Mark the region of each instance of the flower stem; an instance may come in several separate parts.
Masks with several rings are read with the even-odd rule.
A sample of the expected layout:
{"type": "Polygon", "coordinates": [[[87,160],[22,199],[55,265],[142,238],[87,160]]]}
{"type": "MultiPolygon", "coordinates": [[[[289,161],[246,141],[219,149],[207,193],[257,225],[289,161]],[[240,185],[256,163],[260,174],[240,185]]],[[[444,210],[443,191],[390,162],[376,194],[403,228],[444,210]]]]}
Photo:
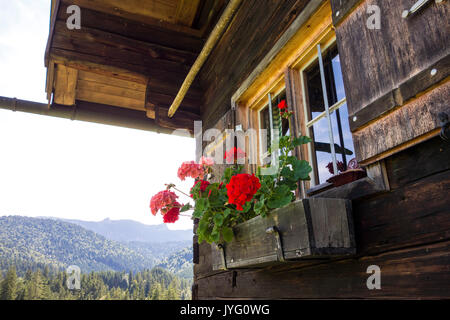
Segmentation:
{"type": "Polygon", "coordinates": [[[191,196],[182,191],[175,187],[173,187],[173,189],[190,198],[193,198],[191,196]]]}

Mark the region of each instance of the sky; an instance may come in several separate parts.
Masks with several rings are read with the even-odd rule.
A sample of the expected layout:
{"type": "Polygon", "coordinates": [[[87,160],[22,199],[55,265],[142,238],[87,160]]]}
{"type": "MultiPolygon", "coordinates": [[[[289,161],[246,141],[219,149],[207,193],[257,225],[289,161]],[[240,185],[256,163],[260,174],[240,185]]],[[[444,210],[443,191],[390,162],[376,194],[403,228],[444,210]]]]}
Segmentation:
{"type": "MultiPolygon", "coordinates": [[[[98,221],[108,218],[114,220],[129,219],[148,224],[162,224],[162,216],[152,216],[149,209],[149,203],[152,196],[165,188],[165,183],[173,183],[183,190],[188,192],[194,181],[180,182],[176,175],[178,168],[183,161],[193,160],[195,156],[195,141],[191,139],[136,130],[9,111],[0,109],[0,215],[46,216],[93,221],[98,221]]],[[[0,0],[0,96],[11,97],[39,102],[46,102],[45,86],[46,72],[44,65],[44,54],[49,30],[50,0],[0,0]]],[[[176,224],[168,225],[170,229],[192,229],[192,220],[188,217],[182,217],[176,224]]],[[[190,200],[180,194],[180,200],[184,203],[190,200]]]]}

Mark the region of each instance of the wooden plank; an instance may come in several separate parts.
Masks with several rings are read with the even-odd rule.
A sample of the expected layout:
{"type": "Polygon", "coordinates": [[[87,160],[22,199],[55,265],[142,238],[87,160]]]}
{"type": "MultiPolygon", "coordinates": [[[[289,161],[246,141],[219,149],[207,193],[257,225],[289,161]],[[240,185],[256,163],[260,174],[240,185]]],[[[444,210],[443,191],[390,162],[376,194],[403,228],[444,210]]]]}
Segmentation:
{"type": "Polygon", "coordinates": [[[355,131],[363,126],[375,121],[389,112],[402,105],[406,102],[445,80],[450,74],[450,55],[446,56],[419,73],[413,76],[392,91],[384,95],[378,99],[349,117],[350,127],[351,131],[355,131]],[[433,73],[435,69],[436,74],[433,73]]]}
{"type": "MultiPolygon", "coordinates": [[[[141,100],[125,97],[113,95],[108,93],[97,91],[91,91],[84,88],[82,89],[77,89],[76,96],[77,94],[77,100],[107,105],[126,108],[141,111],[145,111],[145,101],[143,97],[141,100]]],[[[95,86],[102,89],[102,91],[108,91],[110,88],[100,85],[95,86]]],[[[144,97],[144,94],[141,95],[144,97]]]]}
{"type": "Polygon", "coordinates": [[[268,1],[248,0],[243,3],[232,22],[200,73],[201,82],[207,89],[205,93],[204,113],[203,120],[206,127],[211,126],[230,109],[230,102],[233,94],[272,48],[284,31],[288,29],[291,24],[302,11],[308,2],[303,0],[268,1]]]}
{"type": "Polygon", "coordinates": [[[144,84],[137,82],[126,80],[121,79],[117,77],[109,76],[104,75],[91,72],[88,72],[83,70],[79,70],[79,74],[78,77],[79,81],[85,80],[87,81],[94,82],[102,84],[107,84],[115,87],[124,88],[132,90],[139,92],[145,92],[146,88],[144,84]]]}
{"type": "Polygon", "coordinates": [[[145,92],[141,91],[137,91],[132,89],[120,87],[115,86],[97,82],[96,81],[82,80],[78,80],[77,91],[89,91],[102,93],[107,94],[114,96],[126,98],[130,98],[136,100],[141,101],[143,106],[145,102],[145,92]]]}
{"type": "Polygon", "coordinates": [[[336,188],[332,188],[328,190],[322,191],[316,194],[307,193],[312,197],[321,198],[333,198],[355,200],[364,197],[371,196],[378,193],[387,191],[378,185],[370,178],[367,177],[336,188]]]}
{"type": "Polygon", "coordinates": [[[367,255],[395,249],[450,239],[450,217],[448,213],[448,195],[450,191],[450,171],[444,171],[399,188],[397,187],[391,192],[368,199],[353,202],[355,228],[356,232],[358,251],[359,255],[367,255]]]}
{"type": "Polygon", "coordinates": [[[375,0],[362,2],[336,29],[337,42],[339,51],[344,82],[346,90],[349,115],[353,115],[373,102],[392,91],[396,88],[435,63],[450,53],[450,38],[447,31],[448,25],[449,5],[432,3],[418,15],[409,19],[402,19],[400,15],[404,8],[413,5],[404,1],[392,1],[375,0]],[[367,17],[367,9],[369,5],[377,5],[381,11],[382,22],[381,30],[372,30],[366,27],[367,17]]]}
{"type": "Polygon", "coordinates": [[[61,0],[66,4],[74,4],[84,8],[98,11],[142,23],[155,25],[174,31],[200,37],[201,35],[199,31],[183,25],[176,24],[176,12],[178,0],[167,0],[163,1],[157,0],[129,0],[125,1],[121,0],[61,0]]]}
{"type": "Polygon", "coordinates": [[[377,255],[324,263],[318,265],[302,267],[292,265],[290,270],[280,268],[268,270],[247,270],[224,273],[196,280],[198,299],[396,299],[400,298],[409,299],[441,299],[450,297],[450,277],[449,273],[450,257],[450,242],[446,241],[377,255]],[[368,290],[367,281],[371,274],[367,274],[367,268],[371,265],[378,265],[381,270],[381,290],[368,290]]]}
{"type": "MultiPolygon", "coordinates": [[[[266,218],[258,217],[245,222],[233,228],[235,237],[233,241],[224,245],[224,251],[227,268],[263,267],[279,263],[280,259],[279,245],[274,234],[268,234],[266,230],[274,226],[279,230],[282,241],[282,251],[285,259],[316,258],[354,254],[355,243],[353,233],[353,227],[351,215],[351,205],[349,201],[338,199],[331,199],[317,198],[298,200],[283,208],[275,210],[266,218]]],[[[213,243],[211,252],[212,254],[213,270],[221,270],[223,267],[221,251],[213,243]]]]}
{"type": "Polygon", "coordinates": [[[56,32],[53,41],[53,48],[65,50],[69,50],[74,54],[80,53],[86,55],[94,56],[102,61],[102,64],[109,65],[114,65],[114,63],[138,67],[146,71],[147,74],[152,74],[164,72],[182,77],[187,73],[195,58],[194,54],[186,53],[179,53],[172,49],[165,49],[161,47],[134,40],[89,28],[85,27],[79,30],[68,30],[64,22],[58,21],[55,28],[56,32]]]}
{"type": "Polygon", "coordinates": [[[257,92],[264,91],[264,86],[271,85],[272,80],[277,78],[297,57],[297,52],[301,52],[304,46],[308,45],[311,40],[317,35],[310,31],[312,25],[320,31],[323,29],[316,25],[322,25],[326,27],[331,25],[331,18],[328,18],[331,12],[331,8],[327,2],[323,3],[320,1],[313,1],[306,6],[295,20],[283,34],[277,42],[244,82],[234,94],[232,100],[238,100],[248,105],[253,104],[247,100],[252,96],[258,96],[257,92]]]}
{"type": "MultiPolygon", "coordinates": [[[[124,18],[83,7],[82,12],[82,23],[84,27],[101,30],[128,38],[164,46],[198,54],[202,48],[204,40],[197,37],[191,36],[157,26],[130,20],[124,18]]],[[[66,10],[68,5],[72,5],[72,0],[68,3],[62,3],[58,18],[61,21],[66,21],[67,17],[66,10]]]]}
{"type": "Polygon", "coordinates": [[[450,113],[450,107],[448,104],[448,98],[450,94],[450,80],[446,83],[423,95],[390,113],[381,119],[353,133],[353,139],[356,157],[358,161],[362,166],[378,160],[400,150],[401,146],[430,133],[436,136],[439,125],[439,120],[436,116],[441,112],[450,113]]]}
{"type": "Polygon", "coordinates": [[[92,62],[85,60],[81,60],[76,57],[68,52],[63,50],[53,49],[50,55],[52,60],[56,63],[80,70],[88,72],[106,76],[144,84],[148,83],[147,82],[147,76],[121,68],[99,64],[98,62],[92,62]]]}
{"type": "Polygon", "coordinates": [[[178,0],[178,4],[176,10],[175,19],[174,19],[176,23],[190,27],[192,26],[198,10],[200,2],[200,0],[178,0]]]}
{"type": "Polygon", "coordinates": [[[333,23],[336,27],[337,26],[363,1],[359,0],[331,0],[333,23]]]}
{"type": "Polygon", "coordinates": [[[392,157],[386,158],[386,168],[391,188],[396,189],[408,184],[413,183],[433,174],[448,170],[450,170],[450,145],[444,141],[439,137],[435,137],[435,138],[406,150],[392,157]]]}
{"type": "Polygon", "coordinates": [[[63,105],[74,105],[75,103],[76,90],[78,74],[78,70],[71,68],[58,64],[56,67],[56,73],[55,84],[54,99],[55,103],[63,105]]]}
{"type": "Polygon", "coordinates": [[[55,75],[55,63],[52,61],[50,61],[47,68],[46,83],[46,87],[47,99],[49,102],[50,104],[52,94],[53,94],[54,85],[55,75]]]}
{"type": "Polygon", "coordinates": [[[45,65],[47,68],[49,65],[50,58],[49,56],[51,48],[53,42],[53,38],[55,26],[57,19],[58,14],[60,10],[61,5],[61,1],[59,0],[52,0],[51,3],[51,10],[50,25],[49,36],[47,41],[44,59],[45,65]]]}

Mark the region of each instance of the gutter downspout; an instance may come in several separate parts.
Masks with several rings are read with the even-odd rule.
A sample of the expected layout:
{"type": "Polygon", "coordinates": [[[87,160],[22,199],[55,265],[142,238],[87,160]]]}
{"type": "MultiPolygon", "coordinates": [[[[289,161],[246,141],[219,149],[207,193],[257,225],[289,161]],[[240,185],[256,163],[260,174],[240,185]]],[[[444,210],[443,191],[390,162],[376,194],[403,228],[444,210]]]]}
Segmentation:
{"type": "Polygon", "coordinates": [[[202,50],[191,68],[182,85],[170,108],[168,112],[168,117],[171,118],[175,113],[179,107],[197,75],[209,56],[232,19],[235,13],[239,7],[243,0],[230,0],[224,12],[208,38],[202,50]]]}
{"type": "MultiPolygon", "coordinates": [[[[0,109],[3,109],[15,111],[55,117],[60,118],[94,123],[128,128],[167,134],[173,134],[175,130],[158,126],[154,120],[147,118],[144,112],[119,108],[114,108],[98,104],[92,104],[80,102],[75,106],[65,106],[56,104],[52,104],[51,108],[48,108],[48,104],[10,98],[0,96],[0,109]]],[[[180,131],[179,135],[183,136],[180,131]]],[[[176,130],[174,135],[177,135],[176,130]]]]}

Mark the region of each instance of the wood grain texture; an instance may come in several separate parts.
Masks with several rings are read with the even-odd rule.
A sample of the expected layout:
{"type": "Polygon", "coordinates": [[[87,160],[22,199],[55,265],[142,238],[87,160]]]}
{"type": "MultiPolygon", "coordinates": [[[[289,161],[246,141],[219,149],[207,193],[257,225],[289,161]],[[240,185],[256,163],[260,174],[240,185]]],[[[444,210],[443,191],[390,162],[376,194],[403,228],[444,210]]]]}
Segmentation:
{"type": "Polygon", "coordinates": [[[402,145],[431,132],[439,127],[439,121],[437,115],[441,112],[450,113],[450,106],[447,101],[450,95],[450,82],[448,81],[442,85],[399,108],[377,121],[353,133],[353,139],[356,157],[359,163],[364,165],[369,163],[377,156],[392,149],[400,147],[402,145]]]}
{"type": "MultiPolygon", "coordinates": [[[[84,27],[105,31],[128,38],[145,42],[194,53],[200,53],[204,40],[200,38],[184,34],[171,30],[166,29],[160,26],[135,21],[118,16],[113,15],[84,7],[82,9],[82,23],[84,27]]],[[[72,4],[72,0],[70,3],[62,3],[58,16],[58,20],[65,22],[68,16],[66,13],[67,6],[72,4]]]]}
{"type": "Polygon", "coordinates": [[[406,298],[410,299],[431,298],[449,298],[450,268],[450,241],[433,244],[354,259],[350,259],[295,268],[292,264],[291,269],[251,270],[238,271],[233,276],[233,272],[222,273],[196,281],[199,299],[353,299],[385,299],[406,298]],[[366,272],[369,265],[378,265],[381,269],[381,290],[368,290],[366,283],[370,275],[366,272]]]}
{"type": "MultiPolygon", "coordinates": [[[[189,26],[185,25],[183,19],[177,20],[177,9],[179,0],[166,0],[162,1],[158,0],[129,0],[125,1],[121,0],[61,0],[67,5],[74,4],[79,6],[84,9],[85,8],[98,11],[115,16],[122,17],[126,19],[142,23],[151,24],[165,28],[174,31],[190,35],[200,36],[202,34],[197,30],[193,29],[189,26]]],[[[195,16],[196,11],[190,10],[190,14],[195,16]]],[[[184,20],[190,17],[186,16],[184,20]]]]}
{"type": "Polygon", "coordinates": [[[410,100],[442,82],[450,76],[450,55],[447,55],[424,70],[399,85],[394,90],[379,98],[378,99],[349,117],[350,128],[352,132],[373,121],[375,121],[410,100]]]}
{"type": "Polygon", "coordinates": [[[428,176],[448,170],[450,170],[450,145],[439,137],[435,137],[429,141],[418,145],[404,151],[393,157],[389,157],[386,161],[386,168],[389,179],[389,184],[392,189],[397,189],[404,185],[416,182],[428,176]]]}
{"type": "Polygon", "coordinates": [[[409,79],[435,63],[450,53],[449,19],[447,19],[450,9],[447,3],[430,5],[419,14],[407,19],[401,19],[401,13],[406,8],[410,8],[413,3],[409,0],[393,1],[376,0],[362,2],[336,29],[338,47],[340,55],[349,111],[350,116],[354,114],[382,96],[390,92],[409,79]],[[378,5],[381,10],[381,30],[367,29],[366,22],[368,17],[367,10],[368,5],[378,5]]]}
{"type": "MultiPolygon", "coordinates": [[[[268,234],[265,230],[274,226],[279,230],[282,243],[283,256],[286,260],[305,258],[324,258],[334,256],[353,255],[355,246],[350,202],[339,199],[331,199],[317,198],[298,200],[283,208],[275,210],[266,218],[256,217],[237,226],[233,229],[235,237],[233,241],[224,245],[227,268],[261,267],[280,263],[280,256],[278,250],[278,244],[274,234],[268,234]]],[[[211,250],[213,271],[223,269],[221,252],[214,243],[211,250]]]]}
{"type": "Polygon", "coordinates": [[[199,75],[202,85],[206,89],[203,112],[204,125],[210,127],[231,108],[230,103],[233,94],[273,46],[282,34],[296,18],[308,1],[302,0],[270,1],[248,0],[243,3],[231,24],[214,50],[199,75]]]}
{"type": "Polygon", "coordinates": [[[71,106],[75,104],[76,91],[78,75],[78,70],[76,69],[64,66],[65,65],[58,64],[56,67],[55,88],[54,93],[54,102],[63,105],[67,105],[71,106]]]}
{"type": "Polygon", "coordinates": [[[334,25],[337,26],[359,5],[362,1],[363,0],[331,0],[331,3],[333,15],[332,16],[334,25]]]}

